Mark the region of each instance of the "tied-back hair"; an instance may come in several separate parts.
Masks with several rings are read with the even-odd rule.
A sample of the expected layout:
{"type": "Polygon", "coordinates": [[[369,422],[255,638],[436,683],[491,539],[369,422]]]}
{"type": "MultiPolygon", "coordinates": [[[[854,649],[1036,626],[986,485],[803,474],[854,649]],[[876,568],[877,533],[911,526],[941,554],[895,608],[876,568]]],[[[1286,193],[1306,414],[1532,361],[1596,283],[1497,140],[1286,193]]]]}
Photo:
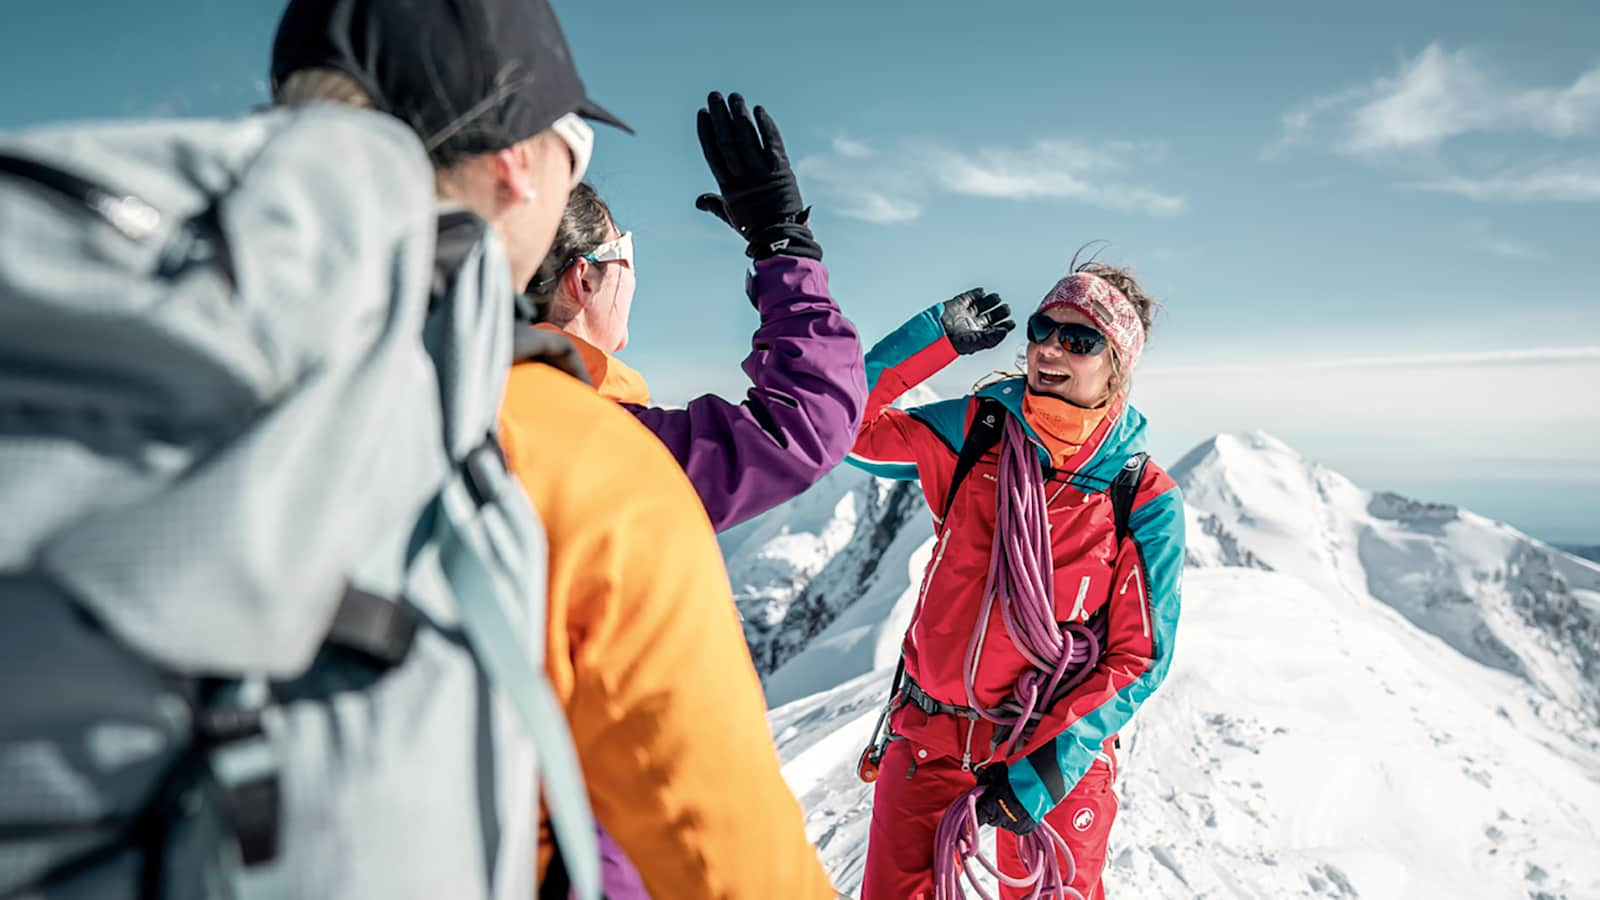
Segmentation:
{"type": "Polygon", "coordinates": [[[1069,265],[1070,274],[1085,273],[1094,275],[1108,282],[1125,296],[1135,307],[1147,337],[1152,326],[1154,315],[1160,304],[1148,295],[1138,283],[1130,268],[1115,266],[1098,261],[1099,247],[1087,259],[1080,263],[1079,259],[1086,250],[1097,245],[1110,246],[1108,241],[1098,240],[1085,244],[1076,251],[1069,265]]]}
{"type": "MultiPolygon", "coordinates": [[[[279,83],[273,84],[272,99],[274,104],[282,106],[300,106],[321,103],[330,103],[365,109],[374,109],[374,104],[371,98],[355,79],[341,71],[324,67],[298,70],[279,83]]],[[[436,194],[441,197],[453,196],[462,160],[444,163],[434,159],[436,194]]]]}
{"type": "Polygon", "coordinates": [[[604,243],[613,224],[610,208],[589,183],[585,182],[572,189],[550,250],[533,278],[527,293],[544,308],[544,320],[563,328],[577,317],[581,310],[572,298],[563,298],[559,292],[560,276],[573,261],[604,243]]]}
{"type": "Polygon", "coordinates": [[[289,75],[284,81],[273,86],[273,102],[279,105],[291,106],[315,103],[335,103],[361,108],[373,108],[373,102],[365,90],[350,76],[337,70],[326,68],[312,68],[297,71],[289,75]]]}

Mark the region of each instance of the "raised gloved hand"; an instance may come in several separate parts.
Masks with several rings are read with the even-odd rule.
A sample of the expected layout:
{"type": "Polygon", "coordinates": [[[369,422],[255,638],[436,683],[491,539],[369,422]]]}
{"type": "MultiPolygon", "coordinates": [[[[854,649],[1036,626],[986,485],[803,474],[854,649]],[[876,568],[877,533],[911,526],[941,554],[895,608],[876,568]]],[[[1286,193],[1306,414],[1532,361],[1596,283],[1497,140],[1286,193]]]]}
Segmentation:
{"type": "Polygon", "coordinates": [[[958,354],[966,355],[993,348],[1002,342],[1015,325],[1008,306],[995,293],[985,293],[984,288],[974,288],[944,302],[941,308],[941,322],[947,335],[958,354]]]}
{"type": "Polygon", "coordinates": [[[1020,836],[1032,833],[1039,825],[1022,806],[1009,782],[1007,766],[1003,763],[990,763],[977,772],[977,783],[984,788],[975,803],[978,823],[1004,829],[1020,836]]]}
{"type": "Polygon", "coordinates": [[[742,95],[733,92],[725,103],[721,93],[712,92],[696,120],[703,153],[721,192],[701,194],[695,206],[724,220],[748,241],[746,254],[757,261],[781,254],[821,260],[822,251],[807,225],[809,210],[805,207],[778,128],[762,107],[755,107],[753,123],[742,95]]]}

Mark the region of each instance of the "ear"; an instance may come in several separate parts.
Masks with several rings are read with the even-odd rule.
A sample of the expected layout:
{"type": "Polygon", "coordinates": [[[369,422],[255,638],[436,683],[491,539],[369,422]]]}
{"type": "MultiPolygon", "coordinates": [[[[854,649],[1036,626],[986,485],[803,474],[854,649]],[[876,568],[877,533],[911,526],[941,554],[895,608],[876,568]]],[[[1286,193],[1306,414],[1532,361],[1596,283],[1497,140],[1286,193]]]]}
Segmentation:
{"type": "Polygon", "coordinates": [[[573,298],[580,308],[587,308],[598,284],[591,284],[588,275],[594,272],[595,266],[586,259],[579,258],[562,274],[563,284],[569,296],[573,298]]]}
{"type": "Polygon", "coordinates": [[[489,154],[498,192],[502,198],[512,203],[521,202],[529,190],[533,188],[532,159],[526,142],[519,142],[511,146],[489,154]]]}

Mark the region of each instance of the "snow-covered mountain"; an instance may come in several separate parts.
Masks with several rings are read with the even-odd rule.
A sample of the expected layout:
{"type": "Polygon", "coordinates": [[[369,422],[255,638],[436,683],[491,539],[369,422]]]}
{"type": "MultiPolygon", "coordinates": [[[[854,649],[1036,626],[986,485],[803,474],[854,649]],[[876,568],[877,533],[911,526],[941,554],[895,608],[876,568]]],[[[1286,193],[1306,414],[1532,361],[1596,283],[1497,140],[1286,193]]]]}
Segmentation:
{"type": "Polygon", "coordinates": [[[1552,724],[1576,737],[1595,740],[1600,719],[1600,567],[1543,544],[1506,525],[1453,506],[1418,502],[1389,493],[1368,493],[1334,471],[1310,461],[1271,436],[1258,432],[1216,437],[1191,451],[1171,469],[1189,505],[1191,563],[1253,566],[1291,573],[1326,592],[1379,600],[1469,658],[1527,681],[1542,697],[1531,701],[1552,724]]]}
{"type": "Polygon", "coordinates": [[[752,656],[763,676],[774,672],[807,647],[822,630],[871,591],[882,573],[893,583],[907,577],[903,558],[931,535],[921,491],[914,483],[879,480],[846,465],[826,475],[811,491],[782,508],[725,534],[721,539],[732,582],[752,656]]]}
{"type": "MultiPolygon", "coordinates": [[[[1190,560],[1178,649],[1168,680],[1125,733],[1121,801],[1107,872],[1110,893],[1140,897],[1600,897],[1600,568],[1464,510],[1367,492],[1263,433],[1209,440],[1171,468],[1188,500],[1190,560]]],[[[842,468],[803,497],[726,537],[729,568],[763,672],[786,776],[807,809],[810,832],[841,889],[854,894],[860,883],[871,791],[855,779],[854,764],[883,701],[918,579],[931,549],[929,518],[917,492],[842,468]]]]}

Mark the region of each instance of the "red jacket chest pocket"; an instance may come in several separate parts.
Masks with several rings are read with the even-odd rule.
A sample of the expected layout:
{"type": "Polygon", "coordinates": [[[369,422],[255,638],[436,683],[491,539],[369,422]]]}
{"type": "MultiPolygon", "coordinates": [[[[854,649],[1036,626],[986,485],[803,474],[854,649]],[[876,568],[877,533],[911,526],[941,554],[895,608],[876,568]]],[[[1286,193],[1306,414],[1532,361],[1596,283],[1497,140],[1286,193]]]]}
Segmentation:
{"type": "Polygon", "coordinates": [[[1102,565],[1071,565],[1057,568],[1054,580],[1056,618],[1058,622],[1084,622],[1107,603],[1113,590],[1113,574],[1109,567],[1102,565]]]}
{"type": "Polygon", "coordinates": [[[1092,493],[1086,496],[1068,487],[1050,504],[1054,569],[1053,578],[1055,612],[1058,622],[1083,622],[1107,603],[1113,591],[1114,569],[1116,553],[1114,526],[1109,502],[1103,494],[1092,493]]]}

